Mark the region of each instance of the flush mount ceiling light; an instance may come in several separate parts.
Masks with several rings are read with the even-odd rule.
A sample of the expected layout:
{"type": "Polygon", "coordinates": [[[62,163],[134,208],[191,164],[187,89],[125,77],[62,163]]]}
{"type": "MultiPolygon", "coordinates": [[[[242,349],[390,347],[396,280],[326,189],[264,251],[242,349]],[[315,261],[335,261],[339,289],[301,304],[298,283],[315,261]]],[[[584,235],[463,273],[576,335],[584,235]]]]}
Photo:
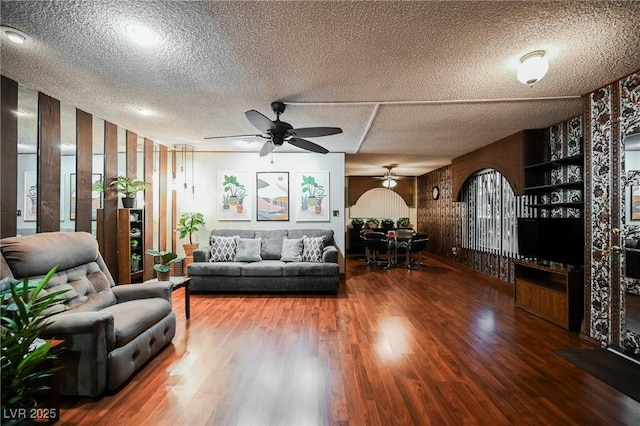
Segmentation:
{"type": "Polygon", "coordinates": [[[139,45],[144,46],[149,46],[155,43],[156,39],[155,33],[147,27],[138,23],[129,23],[125,25],[125,30],[130,39],[139,45]]]}
{"type": "Polygon", "coordinates": [[[140,114],[145,116],[149,116],[153,114],[152,111],[146,108],[144,108],[140,107],[142,108],[137,108],[136,111],[140,114]]]}
{"type": "Polygon", "coordinates": [[[6,26],[0,26],[0,29],[5,36],[12,42],[16,44],[26,44],[31,43],[33,39],[25,33],[19,30],[6,26]]]}
{"type": "Polygon", "coordinates": [[[545,52],[541,50],[528,53],[520,59],[521,64],[517,72],[517,79],[524,84],[532,85],[543,78],[547,72],[549,67],[545,57],[544,59],[545,52]]]}

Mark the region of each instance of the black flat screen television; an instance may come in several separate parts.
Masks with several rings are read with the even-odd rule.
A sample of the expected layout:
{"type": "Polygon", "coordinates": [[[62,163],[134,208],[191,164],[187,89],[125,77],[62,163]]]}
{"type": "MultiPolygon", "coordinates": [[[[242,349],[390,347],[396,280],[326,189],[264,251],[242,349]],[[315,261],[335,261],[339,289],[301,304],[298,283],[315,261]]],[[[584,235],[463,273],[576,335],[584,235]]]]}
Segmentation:
{"type": "Polygon", "coordinates": [[[543,261],[554,262],[577,266],[582,266],[584,262],[584,227],[582,218],[518,218],[518,242],[519,254],[528,258],[536,258],[539,262],[543,261]]]}

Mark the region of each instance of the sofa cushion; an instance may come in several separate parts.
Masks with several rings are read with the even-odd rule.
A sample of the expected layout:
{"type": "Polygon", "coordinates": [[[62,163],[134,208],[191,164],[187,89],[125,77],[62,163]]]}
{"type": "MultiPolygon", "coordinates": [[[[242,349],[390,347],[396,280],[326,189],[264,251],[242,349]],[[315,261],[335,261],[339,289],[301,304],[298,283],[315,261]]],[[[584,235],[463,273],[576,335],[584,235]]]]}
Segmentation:
{"type": "Polygon", "coordinates": [[[258,262],[262,260],[261,255],[261,238],[249,239],[242,238],[238,237],[236,240],[236,249],[235,262],[258,262]]]}
{"type": "Polygon", "coordinates": [[[290,229],[288,232],[288,238],[302,238],[303,236],[312,237],[318,237],[325,236],[324,246],[328,246],[331,245],[335,245],[334,238],[334,234],[333,230],[329,229],[317,229],[290,229]]]}
{"type": "Polygon", "coordinates": [[[213,244],[213,236],[218,236],[229,237],[238,236],[241,238],[255,238],[255,231],[251,229],[252,230],[243,229],[245,230],[237,229],[215,229],[211,231],[209,245],[213,244]]]}
{"type": "Polygon", "coordinates": [[[322,262],[322,255],[324,246],[325,236],[317,237],[311,237],[303,236],[303,245],[302,262],[322,262]]]}
{"type": "Polygon", "coordinates": [[[212,236],[211,255],[210,262],[221,262],[234,261],[236,252],[236,236],[225,237],[223,236],[212,236]]]}
{"type": "Polygon", "coordinates": [[[230,262],[194,262],[188,265],[188,272],[190,276],[217,276],[240,277],[242,268],[245,264],[244,263],[230,262]]]}
{"type": "Polygon", "coordinates": [[[339,272],[339,268],[338,264],[332,263],[323,263],[301,262],[293,262],[287,263],[283,266],[283,277],[300,276],[336,276],[339,272]]]}
{"type": "Polygon", "coordinates": [[[275,260],[279,260],[281,256],[283,240],[288,235],[286,230],[276,229],[278,230],[256,230],[255,235],[256,238],[261,238],[262,242],[261,255],[262,259],[275,260]]]}
{"type": "Polygon", "coordinates": [[[116,336],[116,347],[121,347],[134,339],[139,335],[152,327],[171,312],[171,305],[166,299],[158,298],[149,298],[120,303],[101,310],[101,312],[109,312],[113,314],[114,318],[114,328],[116,336]]]}
{"type": "Polygon", "coordinates": [[[303,238],[295,239],[283,238],[282,255],[280,260],[284,262],[298,262],[302,261],[303,242],[303,238]]]}
{"type": "Polygon", "coordinates": [[[282,277],[283,273],[283,266],[285,263],[278,260],[264,260],[260,262],[243,264],[241,273],[243,277],[282,277]]]}

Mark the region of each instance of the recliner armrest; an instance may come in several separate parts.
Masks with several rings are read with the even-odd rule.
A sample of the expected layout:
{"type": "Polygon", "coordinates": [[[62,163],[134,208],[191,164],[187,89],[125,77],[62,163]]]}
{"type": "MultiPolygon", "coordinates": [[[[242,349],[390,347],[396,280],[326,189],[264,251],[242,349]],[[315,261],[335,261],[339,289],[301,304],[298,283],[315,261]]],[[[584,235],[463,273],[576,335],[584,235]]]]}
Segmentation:
{"type": "Polygon", "coordinates": [[[111,289],[116,297],[117,303],[121,303],[133,300],[150,298],[154,298],[156,297],[165,299],[171,303],[172,299],[171,293],[173,284],[169,281],[162,281],[160,282],[122,285],[116,286],[111,289]]]}
{"type": "Polygon", "coordinates": [[[42,337],[58,338],[66,340],[65,336],[94,335],[97,342],[102,342],[109,351],[115,346],[115,336],[114,317],[112,313],[99,311],[89,311],[91,312],[63,313],[48,317],[49,323],[42,337]]]}
{"type": "Polygon", "coordinates": [[[338,263],[338,251],[336,247],[332,245],[330,246],[324,247],[323,251],[323,255],[322,258],[324,263],[338,263]]]}

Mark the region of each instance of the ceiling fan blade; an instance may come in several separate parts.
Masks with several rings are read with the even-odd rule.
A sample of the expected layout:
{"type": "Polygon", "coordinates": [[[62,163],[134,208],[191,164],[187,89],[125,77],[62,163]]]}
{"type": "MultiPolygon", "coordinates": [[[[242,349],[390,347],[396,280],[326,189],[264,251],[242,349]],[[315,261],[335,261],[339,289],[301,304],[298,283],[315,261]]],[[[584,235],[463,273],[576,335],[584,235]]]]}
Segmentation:
{"type": "Polygon", "coordinates": [[[337,134],[342,133],[342,129],[335,127],[310,127],[308,128],[301,128],[291,129],[288,133],[294,136],[299,137],[319,137],[337,134]]]}
{"type": "Polygon", "coordinates": [[[270,153],[275,149],[275,145],[271,140],[267,140],[263,146],[260,151],[260,157],[262,157],[266,156],[270,153]]]}
{"type": "Polygon", "coordinates": [[[222,136],[218,136],[204,137],[204,139],[212,139],[231,138],[250,137],[264,137],[260,134],[248,134],[246,135],[236,135],[222,136]]]}
{"type": "Polygon", "coordinates": [[[246,117],[251,123],[255,127],[261,131],[261,132],[266,133],[271,130],[275,127],[274,123],[267,117],[255,110],[250,110],[245,112],[246,117]]]}
{"type": "Polygon", "coordinates": [[[297,147],[310,151],[318,153],[325,154],[329,152],[326,148],[304,139],[298,138],[293,138],[287,142],[297,147]]]}

